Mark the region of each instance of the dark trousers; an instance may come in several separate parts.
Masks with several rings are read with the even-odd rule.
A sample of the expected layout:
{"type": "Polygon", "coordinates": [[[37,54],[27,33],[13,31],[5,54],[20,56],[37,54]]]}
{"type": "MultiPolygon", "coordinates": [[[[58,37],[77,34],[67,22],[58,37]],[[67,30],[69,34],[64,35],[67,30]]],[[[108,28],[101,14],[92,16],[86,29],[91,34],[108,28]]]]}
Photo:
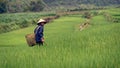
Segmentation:
{"type": "Polygon", "coordinates": [[[36,42],[39,46],[44,44],[43,43],[42,41],[41,41],[37,42],[36,42]]]}

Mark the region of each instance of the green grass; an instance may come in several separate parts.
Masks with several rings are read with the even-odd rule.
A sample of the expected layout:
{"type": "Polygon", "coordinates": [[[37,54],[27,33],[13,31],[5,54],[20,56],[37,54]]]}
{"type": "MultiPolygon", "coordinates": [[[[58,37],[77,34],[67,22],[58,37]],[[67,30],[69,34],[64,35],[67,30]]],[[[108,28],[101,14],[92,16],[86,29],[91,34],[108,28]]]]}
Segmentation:
{"type": "Polygon", "coordinates": [[[0,34],[0,68],[119,68],[120,66],[120,49],[119,51],[120,45],[120,40],[119,36],[120,32],[120,23],[110,23],[105,20],[103,16],[100,15],[98,16],[93,17],[91,21],[91,25],[87,28],[82,31],[79,31],[77,26],[81,23],[83,23],[85,19],[81,18],[81,14],[80,16],[66,16],[60,17],[60,18],[53,21],[52,23],[45,25],[45,30],[44,34],[47,45],[41,46],[40,47],[36,46],[32,47],[28,47],[26,43],[25,38],[24,36],[29,33],[32,33],[35,27],[36,26],[32,26],[27,28],[14,31],[2,34],[0,34]]]}

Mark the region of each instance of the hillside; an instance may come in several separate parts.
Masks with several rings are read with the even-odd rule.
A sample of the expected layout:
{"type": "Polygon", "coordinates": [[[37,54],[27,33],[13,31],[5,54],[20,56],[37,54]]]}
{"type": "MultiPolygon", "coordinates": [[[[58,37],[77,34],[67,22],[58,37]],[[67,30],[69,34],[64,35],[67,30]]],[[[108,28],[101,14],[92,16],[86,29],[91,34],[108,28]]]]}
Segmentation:
{"type": "Polygon", "coordinates": [[[50,6],[63,5],[75,6],[79,6],[81,4],[92,4],[98,6],[103,6],[116,5],[120,4],[120,0],[42,0],[50,6]]]}
{"type": "Polygon", "coordinates": [[[27,11],[37,12],[45,10],[51,10],[49,11],[57,9],[58,10],[59,8],[59,10],[63,9],[62,10],[74,8],[75,10],[76,8],[83,9],[88,9],[95,8],[103,6],[114,6],[112,5],[117,6],[120,4],[120,0],[1,0],[0,3],[0,13],[11,12],[29,12],[27,11]]]}

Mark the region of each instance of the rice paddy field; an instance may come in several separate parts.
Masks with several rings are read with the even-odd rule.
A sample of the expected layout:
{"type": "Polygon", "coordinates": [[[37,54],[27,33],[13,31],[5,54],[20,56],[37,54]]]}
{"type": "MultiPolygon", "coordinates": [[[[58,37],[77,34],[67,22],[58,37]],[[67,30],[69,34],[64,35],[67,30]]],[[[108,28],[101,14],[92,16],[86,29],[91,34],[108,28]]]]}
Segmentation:
{"type": "MultiPolygon", "coordinates": [[[[92,19],[90,21],[90,25],[86,28],[81,31],[79,29],[79,24],[83,23],[86,19],[81,17],[81,15],[66,15],[68,16],[63,16],[58,19],[55,20],[50,23],[46,24],[44,28],[44,33],[45,41],[47,44],[48,45],[44,44],[45,45],[38,47],[40,46],[29,47],[26,42],[25,37],[26,34],[33,33],[34,29],[36,26],[35,25],[27,27],[22,29],[16,30],[9,32],[0,34],[0,68],[119,68],[120,66],[120,22],[116,23],[111,22],[107,21],[103,15],[99,15],[92,17],[92,19]]],[[[120,18],[119,14],[120,15],[118,11],[113,11],[116,12],[118,14],[117,17],[120,18]]],[[[112,10],[107,10],[107,12],[110,12],[112,10]]]]}

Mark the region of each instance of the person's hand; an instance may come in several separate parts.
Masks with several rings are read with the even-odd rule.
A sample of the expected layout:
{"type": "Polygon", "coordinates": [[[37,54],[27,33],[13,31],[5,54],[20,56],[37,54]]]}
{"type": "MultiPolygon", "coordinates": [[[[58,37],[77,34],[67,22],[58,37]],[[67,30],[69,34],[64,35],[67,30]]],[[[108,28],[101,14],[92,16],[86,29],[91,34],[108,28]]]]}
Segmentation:
{"type": "Polygon", "coordinates": [[[41,38],[41,41],[44,42],[45,41],[44,38],[41,38]]]}

